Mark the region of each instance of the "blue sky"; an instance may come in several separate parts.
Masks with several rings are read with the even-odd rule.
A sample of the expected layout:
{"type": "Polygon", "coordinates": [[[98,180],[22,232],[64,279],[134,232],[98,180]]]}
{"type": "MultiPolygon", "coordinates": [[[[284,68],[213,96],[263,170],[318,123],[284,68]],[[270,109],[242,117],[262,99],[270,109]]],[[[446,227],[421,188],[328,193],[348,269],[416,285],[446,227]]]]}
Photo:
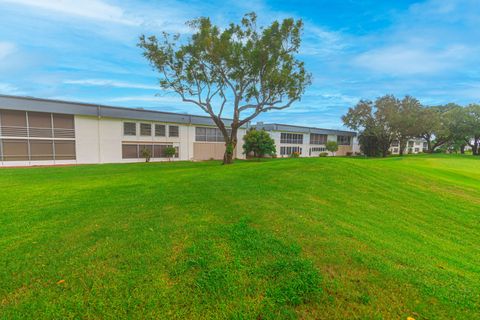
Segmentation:
{"type": "Polygon", "coordinates": [[[342,128],[340,117],[361,98],[371,99],[389,93],[401,96],[408,94],[418,97],[424,104],[439,104],[451,102],[466,104],[480,101],[480,0],[381,1],[377,0],[283,1],[204,1],[62,0],[0,0],[0,93],[70,100],[112,105],[201,114],[201,110],[182,102],[174,95],[162,93],[157,84],[157,77],[136,46],[140,34],[158,34],[162,31],[175,32],[188,35],[189,30],[183,22],[199,16],[210,16],[214,22],[222,26],[231,21],[238,21],[245,12],[256,11],[262,24],[287,17],[301,18],[305,21],[304,42],[299,56],[313,75],[313,83],[300,102],[285,110],[262,115],[258,120],[262,121],[335,128],[342,128]]]}

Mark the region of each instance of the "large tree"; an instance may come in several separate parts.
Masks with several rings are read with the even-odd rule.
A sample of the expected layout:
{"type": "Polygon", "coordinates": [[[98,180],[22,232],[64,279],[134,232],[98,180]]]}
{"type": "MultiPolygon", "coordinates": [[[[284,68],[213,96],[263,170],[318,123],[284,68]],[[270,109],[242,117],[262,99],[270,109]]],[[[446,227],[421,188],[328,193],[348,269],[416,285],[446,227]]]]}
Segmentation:
{"type": "Polygon", "coordinates": [[[354,107],[349,109],[346,115],[342,116],[342,120],[346,126],[356,131],[359,131],[359,141],[362,152],[368,156],[373,156],[382,155],[383,157],[387,156],[391,143],[396,137],[396,132],[392,130],[384,111],[385,105],[389,103],[389,96],[379,98],[374,102],[366,100],[362,100],[354,107]]]}
{"type": "Polygon", "coordinates": [[[466,142],[472,149],[473,155],[480,155],[480,104],[471,104],[465,108],[466,114],[466,123],[467,133],[466,142]]]}
{"type": "Polygon", "coordinates": [[[425,107],[421,109],[418,118],[418,127],[420,131],[420,136],[427,142],[428,148],[428,152],[433,153],[438,148],[446,144],[451,142],[453,138],[449,122],[448,112],[460,106],[453,104],[446,104],[448,105],[441,106],[425,107]]]}
{"type": "Polygon", "coordinates": [[[295,57],[300,47],[303,24],[301,20],[285,19],[281,22],[275,21],[269,26],[264,28],[258,27],[255,12],[244,16],[240,24],[232,23],[224,29],[212,24],[209,18],[199,18],[188,23],[193,29],[193,34],[183,41],[179,35],[163,34],[161,38],[141,36],[139,45],[144,51],[144,55],[160,74],[160,84],[163,89],[177,93],[183,101],[195,105],[208,114],[221,131],[225,139],[226,151],[224,157],[224,164],[232,163],[234,150],[237,144],[238,129],[262,113],[274,110],[281,110],[289,107],[300,98],[309,84],[311,76],[304,68],[304,63],[295,57]],[[229,129],[221,117],[228,108],[233,119],[229,129]]]}
{"type": "Polygon", "coordinates": [[[379,117],[382,118],[392,132],[394,132],[399,143],[400,149],[400,155],[403,155],[404,151],[406,148],[408,140],[419,136],[421,133],[418,121],[421,109],[422,106],[418,100],[410,96],[405,96],[401,101],[392,95],[386,95],[386,96],[379,98],[376,102],[379,117]]]}
{"type": "Polygon", "coordinates": [[[480,105],[472,104],[466,107],[460,107],[454,108],[447,113],[449,120],[449,124],[452,135],[452,139],[456,141],[463,141],[465,145],[467,145],[471,147],[473,155],[480,155],[480,105]]]}

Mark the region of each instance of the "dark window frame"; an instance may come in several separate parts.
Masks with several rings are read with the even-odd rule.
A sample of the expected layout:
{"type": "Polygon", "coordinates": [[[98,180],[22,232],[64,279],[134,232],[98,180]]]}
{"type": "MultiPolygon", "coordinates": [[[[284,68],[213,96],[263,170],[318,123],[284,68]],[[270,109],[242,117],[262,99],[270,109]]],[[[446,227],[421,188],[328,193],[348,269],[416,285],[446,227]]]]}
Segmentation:
{"type": "Polygon", "coordinates": [[[169,137],[179,137],[179,132],[180,130],[178,125],[169,125],[168,131],[169,137]],[[173,129],[175,130],[172,130],[173,129]]]}
{"type": "Polygon", "coordinates": [[[123,122],[123,135],[126,136],[136,136],[137,134],[137,124],[134,122],[123,122]],[[129,125],[133,125],[133,131],[132,128],[127,129],[128,124],[129,125]]]}

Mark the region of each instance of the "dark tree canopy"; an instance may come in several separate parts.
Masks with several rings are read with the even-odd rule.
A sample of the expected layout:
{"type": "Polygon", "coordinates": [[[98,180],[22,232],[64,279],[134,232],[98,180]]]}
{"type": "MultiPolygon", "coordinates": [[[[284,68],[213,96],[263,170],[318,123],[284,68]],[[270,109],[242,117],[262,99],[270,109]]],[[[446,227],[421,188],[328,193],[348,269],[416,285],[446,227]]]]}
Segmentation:
{"type": "Polygon", "coordinates": [[[270,136],[265,130],[259,130],[253,129],[248,131],[246,135],[243,137],[244,143],[243,148],[245,153],[247,154],[252,152],[254,157],[274,156],[276,153],[276,149],[274,140],[270,136]]]}
{"type": "Polygon", "coordinates": [[[362,150],[366,155],[373,156],[379,154],[385,157],[388,153],[388,151],[392,142],[397,136],[396,132],[391,128],[387,111],[396,101],[392,96],[386,96],[379,98],[374,102],[366,100],[362,100],[354,107],[349,109],[346,115],[342,116],[342,120],[347,127],[359,132],[359,141],[368,142],[368,148],[365,148],[365,145],[361,143],[362,150]],[[371,146],[375,146],[374,150],[371,146]]]}
{"type": "Polygon", "coordinates": [[[295,57],[300,47],[303,24],[301,20],[285,19],[281,22],[275,21],[266,28],[258,27],[255,12],[244,16],[240,24],[231,23],[225,30],[212,24],[209,18],[201,18],[188,22],[194,32],[188,39],[182,40],[179,35],[170,35],[164,32],[161,38],[141,36],[139,45],[144,51],[144,55],[160,74],[160,84],[163,89],[177,93],[183,101],[197,106],[209,115],[224,135],[226,146],[224,163],[231,163],[234,149],[237,143],[237,130],[262,113],[273,110],[280,110],[290,107],[292,103],[300,99],[310,81],[311,75],[304,69],[304,63],[295,57]],[[234,117],[229,131],[222,117],[227,108],[234,117]]]}

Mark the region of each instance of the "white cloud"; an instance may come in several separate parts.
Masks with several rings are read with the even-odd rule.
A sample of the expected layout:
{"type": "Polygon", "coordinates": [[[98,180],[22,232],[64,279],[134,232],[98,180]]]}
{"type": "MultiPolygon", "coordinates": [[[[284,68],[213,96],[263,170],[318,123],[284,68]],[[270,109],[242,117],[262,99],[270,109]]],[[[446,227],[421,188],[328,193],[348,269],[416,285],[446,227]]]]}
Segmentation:
{"type": "Polygon", "coordinates": [[[86,79],[82,80],[65,80],[64,83],[69,84],[87,86],[102,86],[106,87],[125,88],[139,89],[152,90],[158,90],[161,88],[157,85],[150,85],[142,84],[127,82],[111,80],[101,79],[86,79]]]}
{"type": "Polygon", "coordinates": [[[15,50],[16,49],[14,44],[9,42],[0,42],[0,60],[2,60],[14,52],[15,50]]]}
{"type": "Polygon", "coordinates": [[[100,0],[83,0],[79,1],[75,0],[1,0],[1,2],[5,2],[28,6],[48,11],[52,11],[61,14],[75,16],[83,18],[105,21],[130,25],[136,25],[140,24],[140,21],[127,16],[122,8],[112,5],[100,0]]]}
{"type": "Polygon", "coordinates": [[[376,72],[398,75],[430,74],[448,70],[456,67],[470,51],[467,47],[460,45],[453,45],[442,50],[434,48],[423,48],[406,43],[402,45],[395,45],[372,50],[364,53],[354,59],[355,63],[361,66],[372,70],[376,72]]]}
{"type": "Polygon", "coordinates": [[[300,51],[301,54],[313,56],[318,56],[322,57],[333,54],[337,54],[346,47],[346,43],[342,36],[339,32],[335,32],[324,29],[319,27],[312,24],[306,24],[304,34],[303,40],[300,51]]]}
{"type": "Polygon", "coordinates": [[[23,95],[24,93],[18,88],[10,84],[0,82],[0,94],[15,95],[23,95]]]}

